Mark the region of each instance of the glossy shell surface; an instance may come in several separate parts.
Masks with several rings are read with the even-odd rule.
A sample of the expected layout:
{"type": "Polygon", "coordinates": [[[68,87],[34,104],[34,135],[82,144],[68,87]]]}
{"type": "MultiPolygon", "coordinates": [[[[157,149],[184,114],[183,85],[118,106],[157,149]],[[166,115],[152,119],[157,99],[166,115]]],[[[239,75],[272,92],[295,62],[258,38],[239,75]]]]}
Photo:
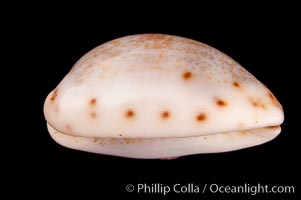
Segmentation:
{"type": "Polygon", "coordinates": [[[44,112],[48,125],[49,132],[58,143],[71,148],[98,153],[137,158],[153,158],[170,157],[201,153],[221,152],[239,149],[260,144],[275,138],[280,132],[280,125],[283,120],[283,109],[272,93],[258,80],[235,61],[223,53],[205,44],[192,40],[176,36],[156,34],[143,34],[124,37],[106,43],[95,48],[82,57],[56,88],[47,97],[44,106],[44,112]]]}

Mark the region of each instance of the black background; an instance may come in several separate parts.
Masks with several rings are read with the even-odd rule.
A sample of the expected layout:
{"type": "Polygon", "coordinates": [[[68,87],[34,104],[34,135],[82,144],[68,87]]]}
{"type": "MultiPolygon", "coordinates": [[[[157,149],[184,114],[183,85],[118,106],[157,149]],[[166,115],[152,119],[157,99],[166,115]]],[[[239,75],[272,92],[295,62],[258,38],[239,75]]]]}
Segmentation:
{"type": "MultiPolygon", "coordinates": [[[[247,6],[230,12],[234,17],[229,17],[227,12],[217,16],[213,13],[220,13],[212,8],[211,14],[201,15],[205,8],[194,13],[192,17],[185,16],[184,12],[176,12],[172,15],[161,13],[163,17],[157,17],[156,11],[145,14],[147,18],[138,13],[123,13],[114,20],[109,17],[116,11],[103,15],[90,11],[88,15],[82,14],[77,10],[72,10],[66,14],[64,9],[47,11],[40,10],[29,16],[18,18],[22,25],[14,32],[13,41],[17,41],[16,48],[20,49],[23,53],[14,60],[21,61],[23,65],[17,64],[18,68],[17,79],[22,81],[21,88],[17,96],[25,96],[23,107],[18,104],[21,109],[26,108],[21,113],[22,123],[11,125],[17,136],[16,143],[18,143],[17,153],[10,157],[13,163],[12,168],[17,168],[12,174],[12,186],[30,187],[22,192],[31,196],[40,196],[40,192],[47,196],[62,197],[73,197],[82,196],[86,199],[103,199],[105,194],[120,195],[125,198],[145,198],[146,194],[127,193],[125,189],[126,184],[148,183],[146,184],[159,183],[168,185],[193,183],[197,185],[216,183],[222,185],[260,184],[277,185],[295,185],[295,192],[298,192],[297,182],[300,166],[297,162],[299,158],[298,141],[297,137],[299,133],[293,129],[293,116],[294,107],[290,97],[293,86],[296,52],[292,49],[298,45],[295,39],[296,34],[296,26],[293,16],[281,13],[281,6],[276,8],[265,7],[261,9],[255,9],[245,14],[247,6]],[[89,50],[105,42],[119,37],[139,33],[161,33],[177,35],[194,39],[214,47],[229,55],[237,61],[266,85],[272,91],[283,106],[285,113],[285,119],[282,132],[275,140],[260,146],[227,153],[198,155],[188,156],[169,161],[132,159],[92,154],[68,149],[58,145],[49,136],[43,114],[43,103],[47,95],[68,72],[76,61],[89,50]]],[[[194,198],[198,199],[215,198],[222,198],[222,194],[185,194],[189,196],[176,194],[176,198],[194,198]]],[[[289,194],[276,194],[267,196],[257,195],[257,199],[268,197],[286,199],[297,196],[289,194]]],[[[162,198],[162,194],[156,194],[156,198],[162,198]]],[[[240,198],[251,197],[238,195],[240,198]]],[[[237,195],[228,195],[233,198],[237,195]]]]}

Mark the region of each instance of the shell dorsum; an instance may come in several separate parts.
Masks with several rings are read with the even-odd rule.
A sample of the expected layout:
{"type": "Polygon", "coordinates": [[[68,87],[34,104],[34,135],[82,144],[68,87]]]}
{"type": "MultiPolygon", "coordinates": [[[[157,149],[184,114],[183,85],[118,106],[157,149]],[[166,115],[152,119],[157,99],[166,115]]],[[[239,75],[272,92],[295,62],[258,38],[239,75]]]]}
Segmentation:
{"type": "Polygon", "coordinates": [[[54,129],[61,133],[73,136],[92,138],[158,138],[191,137],[244,130],[257,129],[265,127],[281,125],[283,118],[283,109],[272,93],[258,80],[230,57],[211,47],[196,41],[176,36],[157,34],[143,34],[124,37],[106,43],[95,48],[81,58],[56,88],[48,96],[44,105],[44,111],[47,122],[54,129]]]}

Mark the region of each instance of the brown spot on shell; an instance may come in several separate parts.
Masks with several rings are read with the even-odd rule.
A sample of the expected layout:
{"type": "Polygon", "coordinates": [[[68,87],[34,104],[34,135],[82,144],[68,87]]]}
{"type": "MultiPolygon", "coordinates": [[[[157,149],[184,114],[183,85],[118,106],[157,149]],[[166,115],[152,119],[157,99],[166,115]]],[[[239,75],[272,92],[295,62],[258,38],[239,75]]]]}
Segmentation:
{"type": "Polygon", "coordinates": [[[55,89],[52,94],[50,98],[50,99],[52,102],[56,100],[57,96],[57,94],[58,90],[56,89],[55,89]]]}
{"type": "Polygon", "coordinates": [[[245,135],[249,133],[246,131],[240,131],[239,134],[241,135],[245,135]]]}
{"type": "Polygon", "coordinates": [[[91,112],[90,115],[92,119],[93,117],[93,119],[97,117],[97,114],[95,112],[91,112]]]}
{"type": "Polygon", "coordinates": [[[133,118],[135,116],[135,112],[131,109],[130,109],[126,111],[125,116],[127,118],[133,118]]]}
{"type": "Polygon", "coordinates": [[[97,143],[102,146],[103,146],[103,147],[108,145],[106,141],[104,140],[106,139],[101,138],[97,138],[97,137],[93,139],[93,142],[97,143]]]}
{"type": "Polygon", "coordinates": [[[232,83],[234,87],[240,88],[242,86],[237,82],[235,81],[232,83]]]}
{"type": "Polygon", "coordinates": [[[265,128],[274,129],[279,129],[279,126],[269,126],[265,128]]]}
{"type": "Polygon", "coordinates": [[[166,119],[170,117],[170,113],[167,111],[163,111],[161,114],[161,118],[166,119]]]}
{"type": "Polygon", "coordinates": [[[96,51],[95,50],[92,54],[92,55],[95,59],[98,55],[98,52],[96,51]]]}
{"type": "Polygon", "coordinates": [[[97,99],[96,98],[92,98],[89,102],[89,103],[91,106],[95,106],[97,102],[97,99]]]}
{"type": "Polygon", "coordinates": [[[132,144],[143,141],[143,138],[124,138],[123,141],[125,144],[132,144]]]}
{"type": "Polygon", "coordinates": [[[188,80],[192,78],[193,74],[191,72],[187,71],[188,72],[184,72],[182,75],[182,77],[184,80],[188,80]]]}
{"type": "Polygon", "coordinates": [[[122,134],[119,134],[119,137],[122,137],[122,134]]]}
{"type": "Polygon", "coordinates": [[[258,98],[255,99],[255,98],[250,97],[249,100],[252,105],[257,108],[260,108],[265,109],[266,107],[264,103],[258,98]]]}
{"type": "Polygon", "coordinates": [[[68,131],[71,131],[72,129],[72,127],[68,124],[66,124],[65,127],[68,131]]]}
{"type": "Polygon", "coordinates": [[[196,117],[196,120],[199,122],[204,121],[208,118],[207,117],[205,113],[199,113],[196,117]]]}
{"type": "Polygon", "coordinates": [[[255,101],[252,101],[252,105],[256,107],[260,106],[259,105],[259,103],[255,101]]]}
{"type": "Polygon", "coordinates": [[[216,102],[217,105],[223,107],[223,106],[227,106],[227,102],[221,99],[217,99],[216,102]]]}
{"type": "Polygon", "coordinates": [[[91,109],[90,114],[89,114],[92,119],[93,119],[97,118],[97,114],[94,110],[93,112],[94,109],[92,109],[96,106],[97,102],[97,99],[95,98],[93,98],[89,100],[89,104],[91,107],[91,109]]]}
{"type": "Polygon", "coordinates": [[[152,46],[151,47],[151,48],[156,49],[161,49],[165,47],[165,45],[163,43],[159,42],[154,42],[152,46]]]}
{"type": "Polygon", "coordinates": [[[274,106],[275,105],[277,107],[281,107],[280,103],[278,102],[274,95],[270,92],[269,93],[269,97],[271,100],[274,106]]]}
{"type": "Polygon", "coordinates": [[[172,37],[161,34],[145,34],[138,40],[138,44],[144,44],[145,49],[163,49],[168,48],[173,44],[173,40],[174,40],[172,37]]]}

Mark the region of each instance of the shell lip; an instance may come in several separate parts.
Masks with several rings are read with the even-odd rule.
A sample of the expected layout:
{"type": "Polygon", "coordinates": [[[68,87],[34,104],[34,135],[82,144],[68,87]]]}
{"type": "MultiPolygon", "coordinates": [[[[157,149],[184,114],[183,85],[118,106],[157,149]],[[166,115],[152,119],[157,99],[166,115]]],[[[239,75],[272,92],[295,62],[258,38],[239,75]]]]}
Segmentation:
{"type": "Polygon", "coordinates": [[[248,131],[244,131],[216,134],[215,135],[191,137],[179,138],[118,138],[120,139],[112,138],[89,138],[69,136],[61,133],[53,128],[48,124],[47,125],[48,129],[52,138],[60,145],[73,149],[94,153],[130,158],[151,159],[171,157],[176,157],[204,153],[217,153],[233,151],[259,145],[269,141],[277,137],[281,130],[280,126],[272,126],[264,128],[255,129],[248,131]]]}
{"type": "Polygon", "coordinates": [[[283,123],[272,124],[263,126],[253,127],[254,128],[236,129],[227,131],[210,133],[209,134],[191,135],[184,136],[180,137],[176,137],[172,136],[168,137],[127,137],[123,136],[115,137],[103,137],[99,136],[95,137],[94,136],[88,137],[81,134],[72,134],[67,132],[62,132],[59,130],[58,130],[47,121],[46,124],[56,131],[61,133],[62,134],[75,137],[90,138],[109,138],[128,139],[132,139],[136,138],[147,139],[162,139],[181,138],[186,138],[202,136],[210,136],[220,134],[225,134],[235,132],[243,132],[266,128],[273,129],[280,129],[279,133],[277,135],[279,134],[281,130],[281,126],[279,126],[283,123]]]}

